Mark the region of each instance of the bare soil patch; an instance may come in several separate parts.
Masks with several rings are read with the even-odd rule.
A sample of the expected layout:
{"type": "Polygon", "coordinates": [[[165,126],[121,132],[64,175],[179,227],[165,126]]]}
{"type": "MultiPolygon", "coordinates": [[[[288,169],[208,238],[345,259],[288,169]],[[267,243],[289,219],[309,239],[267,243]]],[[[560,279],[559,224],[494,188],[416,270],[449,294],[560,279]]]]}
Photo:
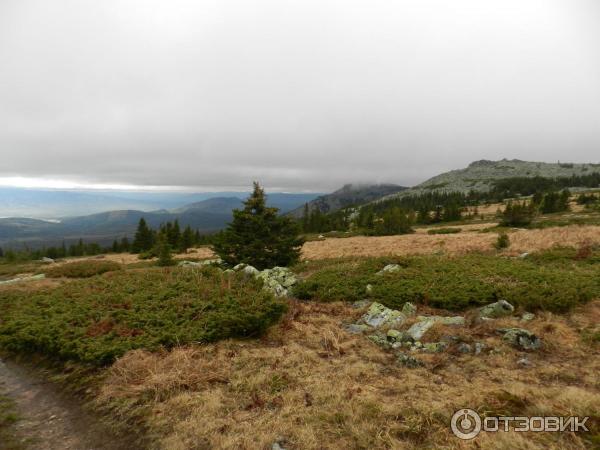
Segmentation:
{"type": "MultiPolygon", "coordinates": [[[[135,450],[139,448],[131,438],[117,435],[106,425],[81,406],[81,402],[60,391],[57,386],[43,378],[34,371],[10,362],[0,360],[0,391],[14,401],[20,418],[15,425],[15,441],[22,444],[24,449],[65,450],[135,450]]],[[[4,448],[0,441],[0,449],[4,448]]]]}

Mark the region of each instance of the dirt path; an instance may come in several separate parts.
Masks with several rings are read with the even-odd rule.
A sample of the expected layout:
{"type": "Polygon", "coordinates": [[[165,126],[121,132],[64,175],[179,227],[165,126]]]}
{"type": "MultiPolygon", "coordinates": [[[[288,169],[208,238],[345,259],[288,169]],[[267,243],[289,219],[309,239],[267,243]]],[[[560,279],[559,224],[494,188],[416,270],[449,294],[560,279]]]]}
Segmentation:
{"type": "MultiPolygon", "coordinates": [[[[16,423],[15,430],[17,440],[24,443],[24,447],[28,450],[135,450],[140,449],[128,438],[118,438],[112,431],[89,412],[83,409],[80,401],[61,392],[56,385],[43,379],[31,370],[7,361],[0,360],[0,393],[9,397],[16,403],[17,411],[21,419],[16,423]]],[[[0,450],[6,449],[0,441],[0,450]]]]}

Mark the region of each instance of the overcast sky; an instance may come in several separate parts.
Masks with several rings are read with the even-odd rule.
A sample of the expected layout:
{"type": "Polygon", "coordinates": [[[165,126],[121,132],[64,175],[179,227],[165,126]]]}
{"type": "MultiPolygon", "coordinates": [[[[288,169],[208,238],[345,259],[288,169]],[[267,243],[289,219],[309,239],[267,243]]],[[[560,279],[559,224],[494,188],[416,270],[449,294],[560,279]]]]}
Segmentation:
{"type": "Polygon", "coordinates": [[[392,182],[410,186],[444,170],[463,167],[473,160],[511,158],[547,161],[596,162],[600,160],[600,0],[198,0],[190,1],[168,0],[0,0],[0,182],[5,184],[185,186],[197,190],[246,187],[256,178],[269,188],[296,191],[329,191],[347,182],[392,182]]]}

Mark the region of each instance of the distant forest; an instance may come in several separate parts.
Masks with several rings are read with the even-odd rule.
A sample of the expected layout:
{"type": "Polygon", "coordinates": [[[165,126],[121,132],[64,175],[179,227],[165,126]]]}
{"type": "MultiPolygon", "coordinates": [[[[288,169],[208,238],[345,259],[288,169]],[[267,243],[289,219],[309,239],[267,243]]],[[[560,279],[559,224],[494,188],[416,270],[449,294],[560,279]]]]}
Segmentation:
{"type": "Polygon", "coordinates": [[[306,204],[300,223],[302,230],[307,233],[320,233],[334,231],[347,231],[352,228],[368,235],[382,235],[407,233],[412,231],[411,225],[416,224],[422,225],[446,222],[450,222],[478,217],[478,206],[524,197],[534,196],[534,203],[540,212],[547,213],[564,211],[565,203],[557,202],[558,192],[565,191],[562,198],[568,193],[567,189],[572,187],[591,188],[600,188],[600,173],[592,173],[586,175],[554,178],[538,177],[513,177],[493,181],[489,191],[452,192],[434,191],[419,194],[407,195],[371,203],[366,205],[350,207],[328,214],[315,209],[310,210],[306,204]],[[467,216],[463,214],[468,207],[467,216]]]}

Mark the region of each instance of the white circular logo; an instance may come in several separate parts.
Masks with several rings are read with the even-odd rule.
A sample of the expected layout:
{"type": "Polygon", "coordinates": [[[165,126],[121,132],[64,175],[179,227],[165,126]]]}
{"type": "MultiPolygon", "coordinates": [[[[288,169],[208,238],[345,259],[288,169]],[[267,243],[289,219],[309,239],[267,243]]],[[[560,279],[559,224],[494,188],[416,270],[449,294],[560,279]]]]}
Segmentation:
{"type": "Polygon", "coordinates": [[[461,439],[467,440],[475,438],[481,430],[481,418],[473,409],[462,409],[455,412],[451,420],[451,428],[454,435],[461,439]]]}

